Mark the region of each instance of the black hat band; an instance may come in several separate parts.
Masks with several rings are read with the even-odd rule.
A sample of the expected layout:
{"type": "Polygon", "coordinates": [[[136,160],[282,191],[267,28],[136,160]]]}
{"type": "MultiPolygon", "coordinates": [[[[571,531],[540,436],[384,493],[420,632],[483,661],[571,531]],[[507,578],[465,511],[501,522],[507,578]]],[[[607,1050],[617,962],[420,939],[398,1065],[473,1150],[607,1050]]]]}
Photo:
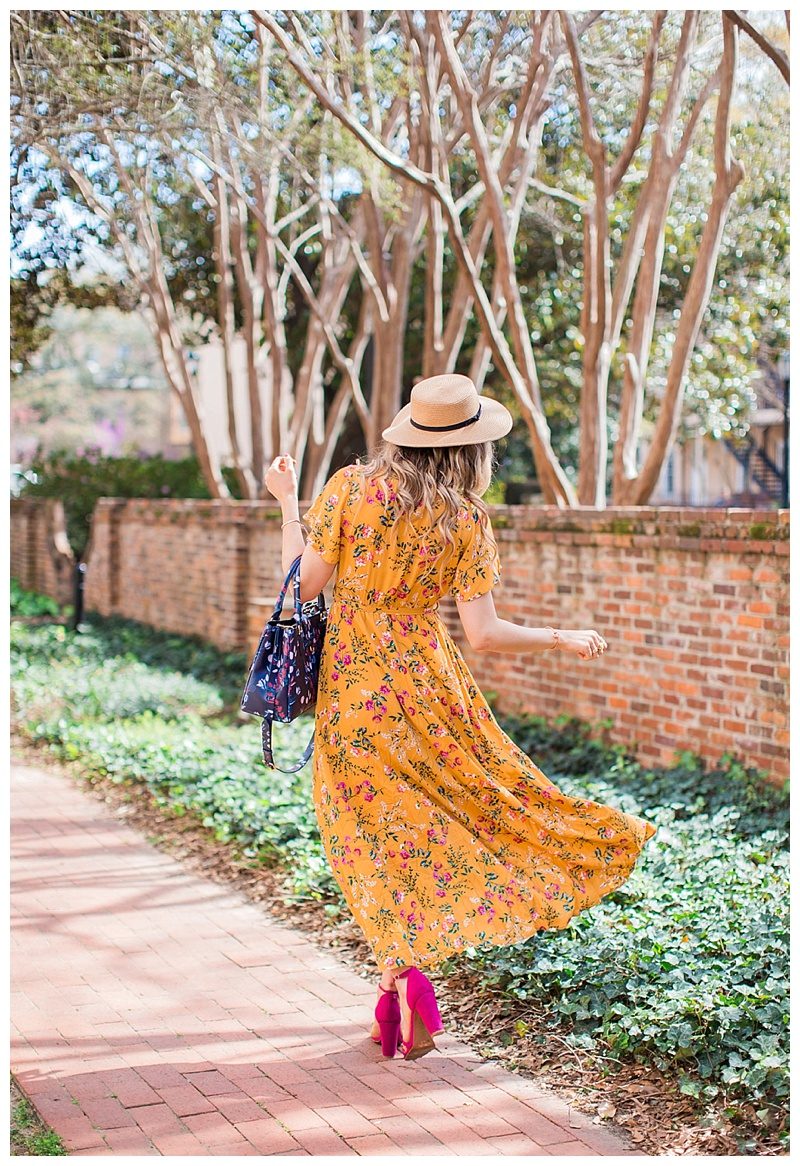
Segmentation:
{"type": "Polygon", "coordinates": [[[456,430],[471,424],[478,420],[481,414],[482,405],[479,405],[477,413],[472,417],[460,422],[451,425],[437,426],[426,425],[416,422],[413,418],[409,418],[411,425],[421,430],[441,432],[446,431],[456,430]]]}

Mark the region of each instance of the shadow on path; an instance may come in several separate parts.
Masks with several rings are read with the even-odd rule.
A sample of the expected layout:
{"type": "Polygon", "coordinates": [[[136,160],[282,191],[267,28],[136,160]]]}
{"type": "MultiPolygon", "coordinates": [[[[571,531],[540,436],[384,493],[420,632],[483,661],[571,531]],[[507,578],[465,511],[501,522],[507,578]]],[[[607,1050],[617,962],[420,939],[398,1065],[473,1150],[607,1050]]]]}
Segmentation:
{"type": "Polygon", "coordinates": [[[22,1090],[74,1155],[208,1155],[612,1155],[635,1154],[616,1136],[538,1085],[485,1062],[450,1034],[436,1039],[440,1050],[421,1061],[384,1060],[368,1034],[376,988],[306,936],[265,914],[239,892],[202,879],[156,849],[63,775],[27,765],[14,766],[12,804],[12,1070],[22,1090]]]}

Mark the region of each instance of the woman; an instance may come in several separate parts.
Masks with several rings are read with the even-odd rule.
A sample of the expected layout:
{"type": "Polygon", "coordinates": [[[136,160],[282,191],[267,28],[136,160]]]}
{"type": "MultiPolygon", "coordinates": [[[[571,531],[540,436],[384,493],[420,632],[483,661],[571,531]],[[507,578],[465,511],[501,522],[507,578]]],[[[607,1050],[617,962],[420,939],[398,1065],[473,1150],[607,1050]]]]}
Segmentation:
{"type": "Polygon", "coordinates": [[[437,610],[438,600],[452,592],[469,645],[475,650],[514,653],[555,651],[583,661],[598,660],[608,645],[598,631],[524,627],[497,617],[491,593],[501,569],[487,508],[480,498],[491,482],[493,441],[508,433],[513,419],[502,404],[479,394],[469,377],[447,374],[420,381],[383,436],[385,441],[371,461],[337,470],[304,516],[310,541],[304,545],[292,458],[278,456],[266,473],[266,486],[282,503],[283,571],[301,554],[301,601],[314,599],[337,570],[321,666],[316,714],[313,792],[323,844],[336,880],[382,971],[372,1035],[388,1057],[400,1049],[407,1060],[427,1053],[442,1028],[431,983],[421,971],[468,947],[517,943],[544,929],[558,929],[626,881],[654,825],[606,805],[563,795],[499,726],[437,610]]]}

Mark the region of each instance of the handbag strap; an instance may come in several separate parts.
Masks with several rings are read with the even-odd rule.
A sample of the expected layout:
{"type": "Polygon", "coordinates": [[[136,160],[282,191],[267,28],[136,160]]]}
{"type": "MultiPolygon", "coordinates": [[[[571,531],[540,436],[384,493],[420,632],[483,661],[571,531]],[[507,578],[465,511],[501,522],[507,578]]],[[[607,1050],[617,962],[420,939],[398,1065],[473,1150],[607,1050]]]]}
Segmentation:
{"type": "Polygon", "coordinates": [[[274,760],[272,746],[272,720],[271,716],[265,716],[262,721],[262,751],[265,765],[285,773],[294,773],[303,768],[311,756],[314,744],[314,736],[313,732],[300,761],[287,769],[277,765],[274,760]]]}
{"type": "Polygon", "coordinates": [[[299,564],[302,556],[298,556],[292,563],[287,573],[279,593],[271,619],[274,622],[278,621],[282,610],[287,589],[293,575],[295,575],[295,607],[299,596],[299,564]]]}
{"type": "MultiPolygon", "coordinates": [[[[299,622],[302,615],[302,606],[300,596],[300,571],[299,566],[302,555],[296,557],[290,566],[278,596],[272,616],[269,622],[278,622],[282,612],[285,596],[290,581],[294,575],[294,621],[299,622]]],[[[324,593],[320,591],[317,600],[320,611],[324,612],[326,608],[324,593]]]]}

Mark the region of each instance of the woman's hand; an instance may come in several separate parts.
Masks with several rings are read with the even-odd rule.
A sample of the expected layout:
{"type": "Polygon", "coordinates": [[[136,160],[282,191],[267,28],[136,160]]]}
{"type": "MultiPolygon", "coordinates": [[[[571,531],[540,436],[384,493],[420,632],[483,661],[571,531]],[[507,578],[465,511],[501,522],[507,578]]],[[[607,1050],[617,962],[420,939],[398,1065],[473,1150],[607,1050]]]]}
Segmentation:
{"type": "Polygon", "coordinates": [[[601,656],[608,646],[604,638],[596,630],[568,630],[560,632],[560,646],[562,650],[571,652],[583,659],[591,659],[601,656]]]}
{"type": "Polygon", "coordinates": [[[288,499],[297,496],[297,482],[295,468],[295,460],[289,455],[280,455],[274,459],[264,475],[264,484],[273,496],[282,503],[288,499]]]}

